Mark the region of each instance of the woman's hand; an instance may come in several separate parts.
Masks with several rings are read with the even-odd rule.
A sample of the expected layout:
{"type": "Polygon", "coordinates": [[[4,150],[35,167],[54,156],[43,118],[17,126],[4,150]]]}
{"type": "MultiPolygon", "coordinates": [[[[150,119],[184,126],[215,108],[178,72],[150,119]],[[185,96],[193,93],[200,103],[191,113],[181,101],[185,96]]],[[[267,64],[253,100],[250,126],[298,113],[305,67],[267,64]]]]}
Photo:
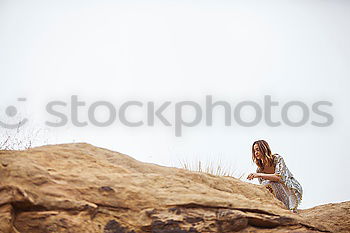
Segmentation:
{"type": "Polygon", "coordinates": [[[251,180],[255,178],[259,178],[259,176],[260,178],[259,173],[250,173],[247,178],[249,180],[251,180]]]}

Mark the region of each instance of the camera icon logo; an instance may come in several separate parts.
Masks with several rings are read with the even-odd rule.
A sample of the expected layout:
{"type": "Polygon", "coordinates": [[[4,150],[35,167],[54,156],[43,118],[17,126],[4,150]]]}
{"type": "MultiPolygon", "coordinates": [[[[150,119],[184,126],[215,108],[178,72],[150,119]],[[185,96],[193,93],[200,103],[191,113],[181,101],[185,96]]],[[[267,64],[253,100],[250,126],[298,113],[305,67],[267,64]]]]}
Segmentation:
{"type": "MultiPolygon", "coordinates": [[[[28,119],[26,117],[18,122],[13,124],[5,123],[1,121],[0,120],[0,125],[2,128],[9,129],[14,129],[22,127],[23,125],[27,123],[28,119]]],[[[6,116],[10,118],[14,118],[17,115],[18,111],[16,107],[12,105],[9,105],[5,110],[6,116]]],[[[27,100],[25,99],[27,98],[18,98],[17,100],[22,102],[27,100]]]]}

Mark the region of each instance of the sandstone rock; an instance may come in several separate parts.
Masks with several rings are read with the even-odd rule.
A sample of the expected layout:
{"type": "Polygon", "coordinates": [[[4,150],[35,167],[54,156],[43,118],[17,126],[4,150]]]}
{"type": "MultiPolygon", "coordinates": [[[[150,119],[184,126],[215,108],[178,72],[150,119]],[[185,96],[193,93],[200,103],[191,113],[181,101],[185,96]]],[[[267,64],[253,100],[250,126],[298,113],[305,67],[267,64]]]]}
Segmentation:
{"type": "MultiPolygon", "coordinates": [[[[303,211],[299,214],[295,214],[285,209],[282,203],[275,199],[269,191],[261,186],[252,184],[230,177],[218,177],[212,175],[140,162],[126,155],[82,143],[38,147],[23,151],[0,151],[0,231],[5,233],[9,232],[32,233],[62,232],[87,233],[135,233],[144,232],[165,233],[210,232],[339,232],[348,230],[348,224],[340,228],[332,219],[325,223],[320,219],[325,218],[327,209],[303,211]]],[[[340,207],[336,204],[332,207],[338,220],[350,222],[344,215],[349,209],[349,201],[340,207]]]]}
{"type": "Polygon", "coordinates": [[[300,214],[303,218],[308,219],[313,222],[322,222],[322,224],[328,228],[333,230],[335,232],[350,232],[350,203],[348,200],[347,202],[335,203],[328,204],[317,206],[316,207],[304,210],[300,210],[300,214]]]}

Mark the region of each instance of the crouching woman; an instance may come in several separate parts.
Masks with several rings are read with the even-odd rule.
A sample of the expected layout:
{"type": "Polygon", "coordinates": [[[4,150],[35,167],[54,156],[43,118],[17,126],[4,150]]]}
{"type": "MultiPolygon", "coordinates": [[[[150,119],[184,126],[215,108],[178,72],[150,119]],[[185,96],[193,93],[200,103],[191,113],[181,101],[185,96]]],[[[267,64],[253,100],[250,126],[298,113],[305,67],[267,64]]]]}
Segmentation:
{"type": "Polygon", "coordinates": [[[259,183],[263,185],[269,189],[277,199],[284,203],[285,207],[297,213],[297,209],[302,199],[303,190],[300,184],[294,177],[287,167],[284,161],[283,157],[278,154],[272,154],[269,146],[267,142],[263,140],[258,140],[253,143],[252,148],[252,159],[257,166],[257,172],[248,175],[247,179],[251,180],[258,177],[259,183]]]}

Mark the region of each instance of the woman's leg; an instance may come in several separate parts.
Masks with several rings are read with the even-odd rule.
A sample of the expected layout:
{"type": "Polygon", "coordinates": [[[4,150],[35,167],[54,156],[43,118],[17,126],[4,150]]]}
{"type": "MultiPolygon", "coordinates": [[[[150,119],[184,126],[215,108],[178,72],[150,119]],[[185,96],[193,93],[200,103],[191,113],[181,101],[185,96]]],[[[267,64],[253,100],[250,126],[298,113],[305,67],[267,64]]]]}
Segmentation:
{"type": "Polygon", "coordinates": [[[261,183],[271,191],[272,189],[272,192],[276,198],[282,202],[286,207],[288,209],[290,209],[290,202],[289,198],[290,194],[288,191],[287,187],[286,187],[282,184],[281,183],[267,180],[263,180],[265,181],[261,183]]]}

